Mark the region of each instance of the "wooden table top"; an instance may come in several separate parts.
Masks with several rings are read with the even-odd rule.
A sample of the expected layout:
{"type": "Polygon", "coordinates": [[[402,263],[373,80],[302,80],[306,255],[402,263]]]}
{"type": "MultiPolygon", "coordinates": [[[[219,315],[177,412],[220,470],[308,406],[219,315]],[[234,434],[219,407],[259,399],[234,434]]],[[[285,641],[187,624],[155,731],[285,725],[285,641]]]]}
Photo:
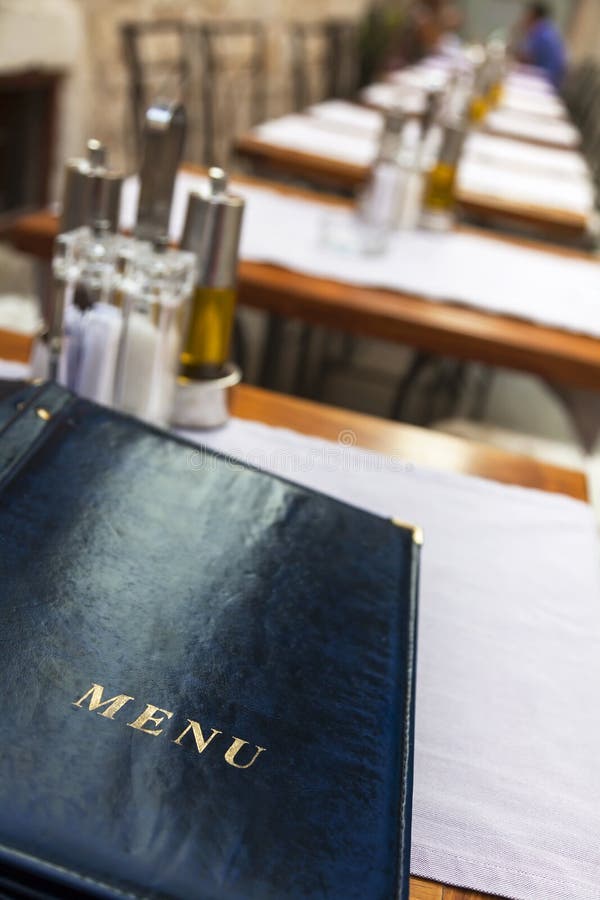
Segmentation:
{"type": "MultiPolygon", "coordinates": [[[[243,304],[282,316],[299,319],[309,324],[405,344],[427,352],[529,372],[561,384],[600,391],[600,342],[593,338],[449,302],[433,302],[405,293],[352,285],[291,271],[270,264],[242,261],[239,270],[239,300],[243,304]]],[[[15,247],[46,261],[51,258],[53,241],[58,231],[58,218],[45,210],[23,216],[14,223],[9,235],[15,247]]],[[[289,195],[337,205],[350,203],[336,197],[253,178],[234,176],[237,180],[289,195]]],[[[505,241],[574,259],[591,260],[590,254],[569,248],[553,247],[524,239],[500,236],[484,232],[487,238],[505,241]]],[[[200,167],[185,165],[186,170],[205,174],[200,167]]]]}
{"type": "MultiPolygon", "coordinates": [[[[358,165],[296,150],[270,143],[250,132],[241,136],[236,142],[236,151],[242,156],[252,161],[258,174],[266,176],[276,173],[309,180],[316,184],[334,189],[354,190],[360,188],[367,180],[371,170],[369,166],[358,165]]],[[[557,240],[576,241],[584,238],[588,229],[588,215],[559,208],[542,207],[532,204],[519,202],[510,198],[501,198],[458,188],[456,201],[463,212],[483,224],[494,226],[516,226],[533,230],[543,237],[557,240]]]]}

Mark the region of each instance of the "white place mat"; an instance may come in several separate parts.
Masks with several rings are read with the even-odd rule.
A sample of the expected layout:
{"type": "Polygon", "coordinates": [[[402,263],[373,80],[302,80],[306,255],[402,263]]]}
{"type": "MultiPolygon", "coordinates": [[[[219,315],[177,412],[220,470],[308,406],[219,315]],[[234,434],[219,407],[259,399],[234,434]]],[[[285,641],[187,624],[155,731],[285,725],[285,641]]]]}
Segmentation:
{"type": "Polygon", "coordinates": [[[291,114],[256,126],[251,132],[254,137],[270,144],[314,155],[362,166],[370,166],[374,160],[377,152],[377,141],[371,133],[362,134],[352,133],[315,116],[300,114],[291,114]]]}
{"type": "Polygon", "coordinates": [[[419,90],[423,92],[434,89],[439,90],[445,88],[450,79],[455,63],[451,60],[439,57],[437,58],[428,58],[417,65],[391,72],[387,76],[387,82],[406,88],[419,90]]]}
{"type": "MultiPolygon", "coordinates": [[[[525,142],[483,132],[474,132],[468,138],[458,184],[466,191],[484,194],[492,198],[509,199],[519,204],[531,204],[541,208],[557,209],[589,216],[594,208],[595,193],[585,161],[575,150],[530,145],[525,142]]],[[[381,127],[380,113],[343,101],[327,101],[310,109],[310,115],[292,115],[268,122],[254,129],[255,136],[269,143],[333,160],[367,166],[372,164],[378,152],[378,137],[381,127]]],[[[535,128],[529,118],[518,114],[495,112],[486,120],[492,124],[508,122],[507,133],[519,131],[511,123],[516,122],[540,136],[566,138],[574,129],[569,123],[542,118],[540,126],[535,128]]]]}
{"type": "Polygon", "coordinates": [[[307,113],[332,124],[351,128],[359,132],[370,136],[374,139],[378,138],[383,128],[384,120],[382,113],[348,101],[333,99],[312,106],[307,109],[307,113]]]}
{"type": "Polygon", "coordinates": [[[490,113],[486,118],[484,123],[485,127],[495,132],[519,137],[535,141],[543,142],[561,147],[574,148],[579,146],[581,139],[580,134],[576,127],[568,121],[556,120],[550,118],[536,117],[506,109],[498,109],[490,113]]]}
{"type": "Polygon", "coordinates": [[[594,261],[573,260],[549,252],[525,249],[496,239],[460,233],[398,232],[391,236],[387,253],[374,257],[346,254],[325,246],[322,238],[325,219],[345,216],[320,205],[257,192],[248,194],[248,204],[241,245],[241,258],[274,263],[293,270],[349,283],[401,291],[439,301],[452,300],[491,312],[514,316],[554,327],[600,337],[600,264],[594,261]]]}
{"type": "Polygon", "coordinates": [[[361,91],[361,100],[371,106],[377,107],[383,110],[388,110],[395,106],[410,114],[419,114],[423,111],[425,94],[423,88],[411,83],[406,84],[394,82],[396,83],[376,83],[368,86],[361,91]]]}
{"type": "Polygon", "coordinates": [[[0,380],[28,380],[31,376],[31,366],[28,364],[1,359],[0,360],[0,380]]]}
{"type": "Polygon", "coordinates": [[[459,190],[480,194],[500,200],[510,200],[544,209],[566,211],[590,217],[594,209],[595,199],[595,191],[588,175],[562,173],[561,175],[527,166],[492,164],[487,160],[475,157],[468,152],[462,159],[458,176],[458,186],[459,190]]]}
{"type": "MultiPolygon", "coordinates": [[[[568,498],[430,470],[356,449],[351,431],[342,431],[338,445],[235,419],[222,431],[188,437],[377,514],[397,517],[424,527],[419,616],[414,803],[411,870],[414,874],[520,900],[596,900],[600,895],[600,704],[600,587],[598,549],[593,513],[587,505],[568,498]]],[[[190,456],[190,465],[205,465],[200,451],[190,456]]]]}
{"type": "Polygon", "coordinates": [[[507,137],[476,131],[469,135],[465,143],[464,158],[477,158],[479,162],[484,162],[493,170],[503,168],[527,170],[529,174],[551,174],[555,176],[578,176],[586,178],[591,182],[591,178],[587,164],[582,154],[574,150],[540,146],[507,137]]]}
{"type": "MultiPolygon", "coordinates": [[[[497,239],[458,233],[398,232],[391,236],[387,252],[378,256],[351,255],[328,247],[323,242],[323,230],[332,222],[347,223],[351,216],[328,205],[286,197],[277,192],[234,184],[234,189],[247,198],[240,250],[242,259],[273,263],[292,270],[351,284],[401,291],[436,301],[453,301],[494,313],[510,315],[553,327],[600,337],[600,264],[594,261],[571,259],[549,252],[525,249],[497,239]]],[[[177,241],[182,232],[189,191],[202,188],[205,179],[181,172],[177,179],[170,224],[170,236],[177,241]]],[[[132,228],[137,204],[137,185],[134,179],[127,181],[123,196],[121,226],[132,228]]]]}
{"type": "Polygon", "coordinates": [[[505,80],[505,86],[509,89],[514,88],[532,93],[543,94],[549,96],[556,96],[556,92],[553,86],[546,76],[543,71],[534,67],[521,67],[520,70],[510,72],[505,80]]]}
{"type": "Polygon", "coordinates": [[[566,106],[558,96],[520,89],[513,86],[504,88],[500,105],[500,109],[505,109],[536,116],[546,116],[557,119],[564,119],[567,115],[566,106]]]}

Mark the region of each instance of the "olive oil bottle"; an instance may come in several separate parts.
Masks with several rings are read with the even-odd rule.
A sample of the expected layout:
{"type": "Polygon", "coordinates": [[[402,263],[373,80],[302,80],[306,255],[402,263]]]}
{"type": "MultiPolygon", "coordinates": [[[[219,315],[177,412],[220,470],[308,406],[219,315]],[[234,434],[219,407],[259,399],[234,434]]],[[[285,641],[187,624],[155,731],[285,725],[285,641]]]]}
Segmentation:
{"type": "Polygon", "coordinates": [[[506,56],[507,52],[506,45],[502,40],[496,39],[492,39],[487,46],[487,52],[489,63],[490,75],[489,73],[488,102],[491,108],[499,106],[503,98],[504,90],[504,80],[506,73],[506,56]]]}
{"type": "Polygon", "coordinates": [[[181,356],[181,373],[184,377],[195,379],[218,377],[228,357],[236,303],[236,291],[234,287],[224,288],[205,286],[197,286],[192,297],[190,316],[181,356]]]}
{"type": "Polygon", "coordinates": [[[490,102],[487,94],[478,94],[472,98],[469,107],[469,118],[473,124],[479,124],[484,120],[490,110],[490,102]]]}
{"type": "Polygon", "coordinates": [[[209,188],[207,194],[191,193],[181,247],[195,253],[198,261],[198,282],[193,295],[186,334],[180,359],[182,377],[193,381],[220,377],[228,360],[236,303],[236,286],[239,242],[244,204],[243,199],[227,191],[227,175],[222,169],[214,167],[209,170],[209,188]]]}
{"type": "Polygon", "coordinates": [[[467,130],[464,121],[454,123],[448,123],[444,126],[442,144],[438,160],[429,173],[426,180],[423,207],[423,217],[422,222],[425,227],[442,230],[452,225],[455,202],[455,184],[458,167],[467,130]]]}
{"type": "Polygon", "coordinates": [[[490,100],[489,96],[490,78],[490,61],[486,58],[478,68],[475,74],[473,85],[472,96],[468,108],[468,115],[470,122],[474,125],[478,125],[483,121],[490,111],[490,100]]]}

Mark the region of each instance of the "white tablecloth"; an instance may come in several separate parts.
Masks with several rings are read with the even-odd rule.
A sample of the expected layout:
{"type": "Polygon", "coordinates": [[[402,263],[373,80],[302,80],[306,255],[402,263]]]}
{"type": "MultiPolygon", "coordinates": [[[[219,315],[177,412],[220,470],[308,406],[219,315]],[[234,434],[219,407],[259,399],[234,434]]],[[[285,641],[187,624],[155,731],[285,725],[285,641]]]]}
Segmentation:
{"type": "Polygon", "coordinates": [[[551,83],[548,79],[543,70],[525,66],[513,71],[509,73],[504,83],[507,89],[515,89],[535,94],[556,97],[556,91],[551,83]]]}
{"type": "Polygon", "coordinates": [[[351,130],[340,127],[338,123],[331,123],[319,116],[296,114],[290,114],[255,127],[251,132],[254,137],[272,145],[278,146],[305,153],[365,167],[371,165],[377,155],[378,143],[377,138],[372,132],[360,133],[356,130],[351,130]]]}
{"type": "Polygon", "coordinates": [[[526,171],[530,177],[549,174],[566,178],[573,176],[583,177],[590,181],[589,169],[582,154],[574,150],[562,149],[533,145],[526,142],[483,132],[476,131],[469,135],[465,143],[464,158],[477,158],[481,163],[485,162],[492,172],[502,169],[526,171]]]}
{"type": "Polygon", "coordinates": [[[388,110],[392,108],[399,108],[410,114],[419,114],[424,110],[425,94],[423,87],[411,82],[405,83],[396,83],[384,82],[371,84],[361,91],[361,99],[369,105],[384,110],[388,110]]]}
{"type": "Polygon", "coordinates": [[[405,88],[424,92],[432,90],[441,90],[447,87],[451,74],[449,66],[428,63],[403,69],[390,73],[387,77],[387,82],[405,88]]]}
{"type": "Polygon", "coordinates": [[[535,116],[544,116],[557,119],[564,119],[567,114],[565,105],[559,97],[543,93],[537,93],[530,90],[508,86],[504,88],[500,109],[507,109],[535,116]]]}
{"type": "MultiPolygon", "coordinates": [[[[571,212],[588,216],[594,208],[595,191],[584,159],[577,151],[532,145],[525,142],[492,134],[475,132],[469,136],[460,170],[459,186],[464,190],[518,203],[571,212]]],[[[371,165],[377,154],[381,119],[378,113],[343,101],[329,101],[311,108],[310,115],[288,115],[254,128],[254,135],[268,143],[328,159],[363,166],[371,165]]],[[[516,134],[521,126],[541,136],[553,134],[568,146],[572,127],[569,123],[545,118],[534,130],[535,120],[518,114],[495,112],[487,120],[509,133],[516,134]]]]}
{"type": "Polygon", "coordinates": [[[458,190],[484,195],[489,198],[532,206],[542,209],[555,210],[577,214],[589,219],[593,212],[595,203],[595,190],[588,174],[563,173],[559,175],[540,168],[536,169],[526,165],[493,163],[488,159],[484,159],[467,152],[461,161],[458,178],[458,190]]]}
{"type": "Polygon", "coordinates": [[[549,144],[559,147],[574,148],[579,146],[581,137],[576,127],[569,122],[558,119],[535,117],[508,109],[498,109],[491,112],[484,121],[484,126],[494,132],[549,144]]]}
{"type": "Polygon", "coordinates": [[[28,380],[31,376],[31,365],[2,359],[0,359],[0,380],[28,380]]]}
{"type": "Polygon", "coordinates": [[[308,108],[307,113],[331,124],[338,125],[369,136],[377,140],[383,128],[384,120],[382,113],[348,101],[332,99],[322,102],[308,108]]]}
{"type": "MultiPolygon", "coordinates": [[[[243,259],[273,263],[296,271],[347,283],[408,292],[435,301],[455,301],[491,312],[510,315],[558,328],[600,337],[600,265],[595,261],[569,259],[551,252],[526,249],[497,239],[458,233],[398,232],[391,236],[387,252],[377,257],[345,253],[327,246],[323,239],[324,230],[332,222],[349,223],[351,214],[338,212],[328,205],[292,198],[265,189],[235,186],[247,199],[240,250],[243,259]]],[[[181,172],[177,181],[170,225],[171,236],[176,240],[181,236],[189,191],[203,186],[204,179],[181,172]]],[[[137,203],[136,182],[129,180],[124,191],[121,222],[123,227],[132,227],[137,203]]]]}
{"type": "MultiPolygon", "coordinates": [[[[424,527],[419,623],[412,873],[520,900],[598,900],[600,895],[600,587],[597,539],[592,511],[585,504],[563,497],[428,470],[352,448],[352,432],[341,433],[339,446],[235,419],[225,429],[200,437],[207,445],[381,515],[394,516],[424,527]]],[[[202,455],[193,455],[189,464],[202,466],[202,455]]]]}

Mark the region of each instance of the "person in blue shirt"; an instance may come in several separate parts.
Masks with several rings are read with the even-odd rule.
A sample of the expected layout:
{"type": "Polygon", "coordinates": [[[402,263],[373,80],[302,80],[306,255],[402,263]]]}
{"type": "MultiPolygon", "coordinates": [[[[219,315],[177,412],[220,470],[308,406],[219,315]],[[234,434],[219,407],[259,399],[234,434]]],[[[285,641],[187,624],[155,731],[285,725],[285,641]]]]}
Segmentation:
{"type": "Polygon", "coordinates": [[[535,2],[528,6],[525,17],[525,26],[526,32],[520,55],[521,61],[531,64],[544,70],[550,80],[556,88],[560,87],[565,74],[566,66],[566,53],[564,44],[561,34],[552,20],[552,10],[548,4],[535,2]]]}

